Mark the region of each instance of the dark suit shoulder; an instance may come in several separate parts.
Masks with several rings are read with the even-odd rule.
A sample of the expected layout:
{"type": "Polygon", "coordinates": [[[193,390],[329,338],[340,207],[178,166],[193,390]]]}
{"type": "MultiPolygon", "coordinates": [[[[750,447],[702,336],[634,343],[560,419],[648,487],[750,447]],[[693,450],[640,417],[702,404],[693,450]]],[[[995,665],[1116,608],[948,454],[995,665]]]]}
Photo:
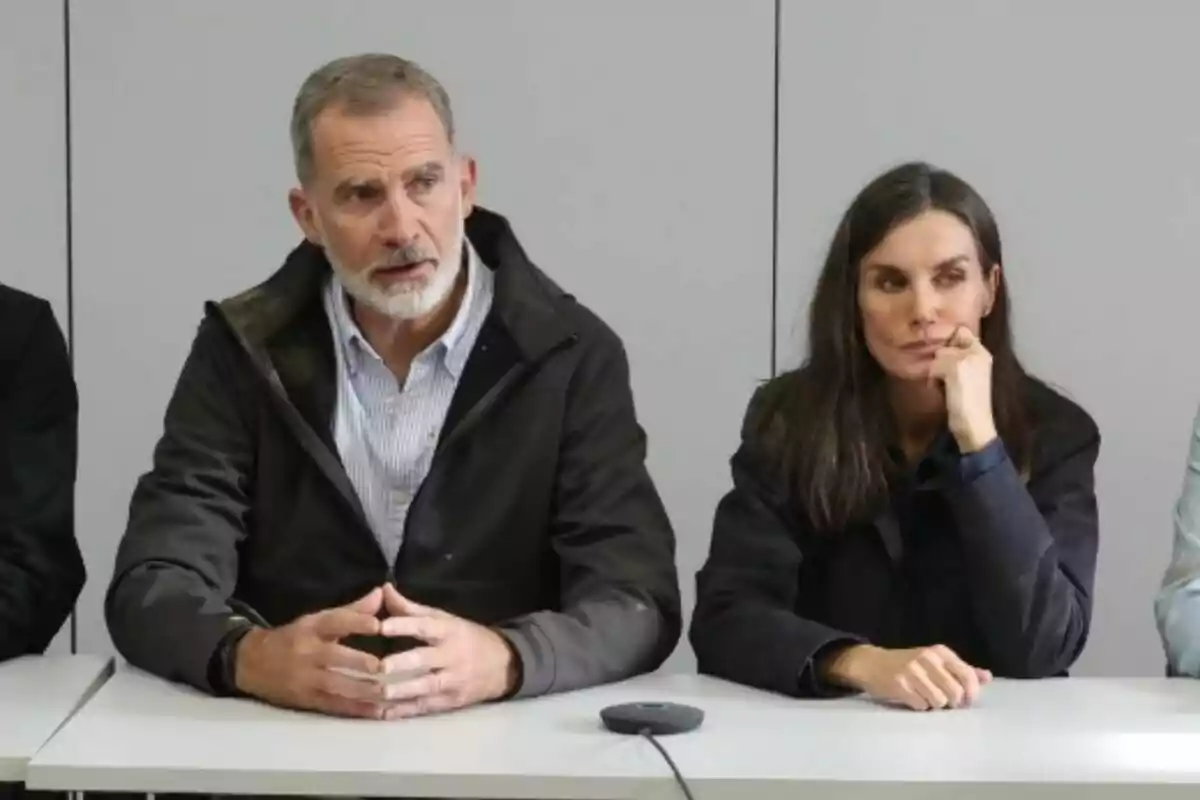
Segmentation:
{"type": "Polygon", "coordinates": [[[48,301],[15,288],[0,284],[0,357],[6,362],[18,356],[23,350],[27,337],[46,316],[53,313],[48,301]]]}
{"type": "Polygon", "coordinates": [[[1092,416],[1078,403],[1044,381],[1030,377],[1027,381],[1027,398],[1030,420],[1033,426],[1035,468],[1052,464],[1088,448],[1098,449],[1101,437],[1098,426],[1092,416]]]}
{"type": "Polygon", "coordinates": [[[794,408],[798,392],[803,391],[803,370],[792,370],[765,380],[756,386],[749,399],[741,423],[741,443],[735,459],[754,471],[759,480],[771,485],[781,498],[790,491],[787,475],[787,450],[791,426],[795,425],[794,408]]]}
{"type": "MultiPolygon", "coordinates": [[[[48,309],[50,305],[47,300],[26,292],[4,284],[0,284],[0,308],[7,313],[18,313],[35,314],[44,309],[48,309]]],[[[8,319],[6,316],[1,319],[8,319]]]]}
{"type": "Polygon", "coordinates": [[[526,285],[543,294],[553,311],[587,350],[609,353],[619,352],[624,355],[625,346],[621,335],[595,311],[572,293],[563,288],[545,272],[531,263],[522,263],[505,268],[520,269],[526,273],[528,281],[526,285]]]}
{"type": "Polygon", "coordinates": [[[559,307],[571,322],[573,328],[583,343],[595,346],[624,348],[623,340],[613,327],[588,306],[572,296],[564,293],[559,301],[559,307]]]}
{"type": "Polygon", "coordinates": [[[783,372],[778,375],[764,381],[756,388],[749,401],[743,422],[743,439],[756,441],[774,440],[783,435],[789,422],[789,411],[808,384],[808,370],[802,367],[783,372]]]}
{"type": "Polygon", "coordinates": [[[74,418],[78,409],[78,394],[73,374],[67,342],[48,302],[32,295],[5,287],[0,293],[0,425],[6,430],[33,431],[57,425],[67,418],[74,418]]]}
{"type": "Polygon", "coordinates": [[[1060,432],[1070,432],[1085,438],[1093,438],[1099,436],[1098,427],[1091,415],[1078,403],[1044,381],[1030,377],[1027,381],[1027,395],[1031,417],[1036,430],[1043,428],[1053,428],[1060,432]]]}

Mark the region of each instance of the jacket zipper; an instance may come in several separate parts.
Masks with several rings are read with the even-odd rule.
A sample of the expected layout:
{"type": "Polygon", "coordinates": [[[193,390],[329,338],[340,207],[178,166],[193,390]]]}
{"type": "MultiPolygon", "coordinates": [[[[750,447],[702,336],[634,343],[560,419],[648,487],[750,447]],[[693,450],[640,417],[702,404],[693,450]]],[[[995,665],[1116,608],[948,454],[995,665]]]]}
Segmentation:
{"type": "Polygon", "coordinates": [[[426,476],[410,504],[410,512],[406,517],[401,546],[397,552],[396,559],[390,568],[387,580],[392,581],[409,536],[408,526],[412,518],[411,510],[417,507],[419,501],[429,483],[435,469],[439,467],[442,460],[439,456],[454,442],[459,439],[477,425],[485,413],[491,409],[514,382],[532,371],[552,355],[560,350],[573,345],[578,341],[578,334],[571,334],[570,336],[548,351],[537,362],[521,365],[515,365],[506,372],[479,402],[469,409],[452,431],[440,442],[426,476]]]}
{"type": "MultiPolygon", "coordinates": [[[[410,503],[410,512],[406,517],[401,546],[398,550],[394,561],[389,566],[381,548],[376,548],[384,567],[384,582],[394,584],[394,575],[408,537],[408,525],[411,518],[411,509],[416,507],[429,482],[429,478],[440,463],[439,455],[451,444],[476,425],[482,417],[517,379],[527,374],[557,352],[575,344],[579,337],[573,333],[545,353],[535,362],[514,366],[505,373],[480,401],[473,406],[450,433],[439,444],[425,479],[410,503]]],[[[283,407],[285,420],[301,441],[302,448],[320,463],[323,459],[324,444],[318,440],[315,444],[309,440],[316,437],[288,397],[274,369],[267,370],[261,363],[241,333],[228,319],[217,305],[217,315],[258,368],[254,372],[267,383],[269,390],[283,407]]],[[[356,497],[352,500],[345,496],[341,487],[336,488],[371,538],[375,536],[356,497]]]]}
{"type": "MultiPolygon", "coordinates": [[[[346,486],[341,486],[334,476],[346,474],[339,460],[331,453],[291,401],[273,365],[263,364],[249,343],[229,320],[223,311],[217,306],[217,316],[240,345],[254,366],[253,373],[266,384],[269,393],[280,406],[283,420],[297,438],[302,449],[316,462],[318,467],[334,485],[335,493],[341,497],[347,508],[371,538],[375,538],[364,510],[346,476],[346,486]],[[351,494],[347,496],[347,486],[351,494]]],[[[387,559],[377,546],[381,563],[387,564],[387,559]]]]}

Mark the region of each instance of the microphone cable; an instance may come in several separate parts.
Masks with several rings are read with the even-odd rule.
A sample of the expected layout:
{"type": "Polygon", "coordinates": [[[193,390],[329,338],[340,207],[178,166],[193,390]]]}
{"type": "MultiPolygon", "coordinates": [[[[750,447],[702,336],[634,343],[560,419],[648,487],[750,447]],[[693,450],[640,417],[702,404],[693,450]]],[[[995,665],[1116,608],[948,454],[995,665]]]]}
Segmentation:
{"type": "Polygon", "coordinates": [[[695,800],[686,781],[670,754],[654,735],[648,728],[644,728],[638,732],[644,738],[654,747],[666,762],[673,774],[676,782],[682,791],[687,800],[695,800]]]}

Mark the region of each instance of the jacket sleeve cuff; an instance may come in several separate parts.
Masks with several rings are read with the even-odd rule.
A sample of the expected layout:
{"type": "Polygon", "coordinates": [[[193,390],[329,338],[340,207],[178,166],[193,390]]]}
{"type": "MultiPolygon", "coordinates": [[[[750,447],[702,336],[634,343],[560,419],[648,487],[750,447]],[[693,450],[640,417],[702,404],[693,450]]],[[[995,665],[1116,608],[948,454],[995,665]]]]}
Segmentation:
{"type": "Polygon", "coordinates": [[[963,455],[960,459],[958,465],[958,481],[963,484],[969,484],[991,471],[1004,462],[1008,457],[1007,451],[1001,439],[997,437],[981,450],[963,455]]]}
{"type": "Polygon", "coordinates": [[[212,681],[216,676],[213,671],[219,658],[222,643],[229,637],[249,628],[251,624],[243,617],[234,613],[222,615],[206,615],[200,618],[189,635],[188,653],[181,653],[180,676],[184,681],[209,694],[218,695],[224,694],[224,687],[212,681]]]}
{"type": "Polygon", "coordinates": [[[548,640],[538,634],[537,627],[527,627],[515,628],[508,627],[498,629],[498,633],[504,638],[512,650],[517,663],[518,678],[516,688],[504,698],[511,699],[539,696],[547,693],[552,686],[555,672],[553,651],[548,640]]]}
{"type": "Polygon", "coordinates": [[[818,664],[838,651],[851,646],[866,644],[866,640],[856,637],[839,637],[828,641],[817,648],[802,668],[799,676],[800,696],[820,698],[834,698],[857,694],[855,690],[822,679],[819,673],[818,664]]]}
{"type": "Polygon", "coordinates": [[[223,697],[241,696],[236,684],[235,668],[238,643],[256,626],[246,620],[237,623],[237,617],[231,619],[228,631],[218,642],[208,663],[208,680],[214,694],[223,697]]]}

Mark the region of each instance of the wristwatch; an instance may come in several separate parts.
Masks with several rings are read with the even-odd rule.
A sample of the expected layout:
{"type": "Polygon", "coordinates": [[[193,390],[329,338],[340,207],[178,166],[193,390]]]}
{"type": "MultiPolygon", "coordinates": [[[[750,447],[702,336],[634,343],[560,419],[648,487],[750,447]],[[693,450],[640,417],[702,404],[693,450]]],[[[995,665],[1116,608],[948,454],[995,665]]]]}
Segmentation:
{"type": "Polygon", "coordinates": [[[210,663],[209,679],[215,694],[228,697],[245,695],[237,688],[236,677],[236,660],[237,646],[245,635],[254,628],[253,623],[242,617],[230,617],[228,631],[219,641],[210,663]]]}

